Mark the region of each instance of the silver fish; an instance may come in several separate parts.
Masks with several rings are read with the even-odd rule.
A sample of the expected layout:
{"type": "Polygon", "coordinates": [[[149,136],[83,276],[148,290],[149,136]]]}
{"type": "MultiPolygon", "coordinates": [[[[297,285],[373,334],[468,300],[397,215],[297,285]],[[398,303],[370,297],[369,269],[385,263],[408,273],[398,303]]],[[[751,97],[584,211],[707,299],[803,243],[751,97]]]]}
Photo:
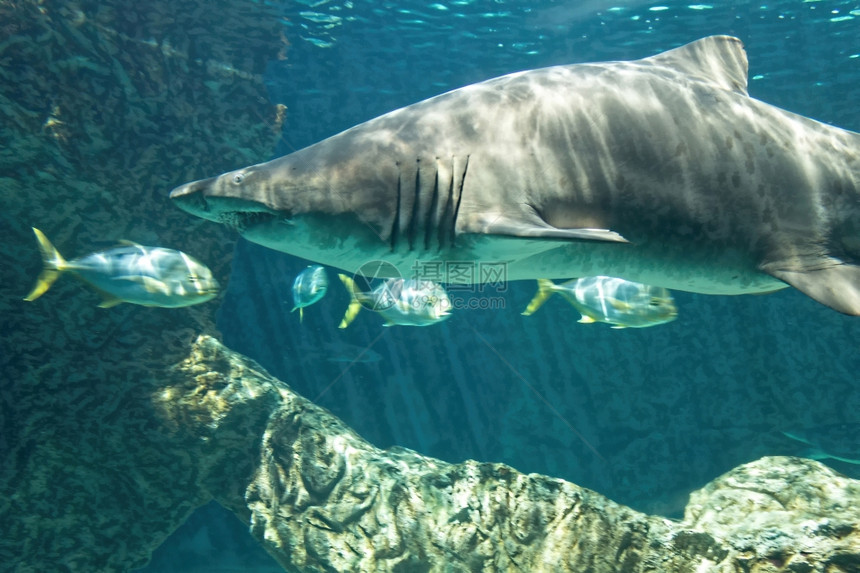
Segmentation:
{"type": "Polygon", "coordinates": [[[642,328],[670,322],[677,317],[677,310],[671,293],[665,288],[642,284],[613,277],[598,276],[574,279],[558,285],[547,279],[538,279],[538,291],[522,315],[532,315],[553,293],[559,293],[583,315],[578,322],[587,323],[604,322],[615,328],[642,328]]]}
{"type": "Polygon", "coordinates": [[[339,273],[341,280],[350,292],[351,302],[338,328],[346,328],[354,319],[363,306],[380,314],[385,320],[384,326],[400,325],[417,326],[426,326],[446,320],[450,316],[451,302],[444,288],[440,285],[431,281],[422,280],[388,279],[369,292],[361,292],[351,277],[339,273]]]}
{"type": "Polygon", "coordinates": [[[294,281],[292,288],[293,299],[295,305],[291,311],[299,310],[300,322],[303,318],[303,309],[319,301],[326,294],[328,286],[328,279],[324,267],[317,265],[312,265],[307,268],[298,275],[294,281]]]}
{"type": "Polygon", "coordinates": [[[40,230],[33,228],[43,258],[44,268],[32,290],[23,300],[33,301],[45,293],[63,272],[70,272],[102,295],[103,301],[98,307],[108,308],[124,302],[148,306],[172,308],[192,305],[208,301],[217,295],[219,287],[209,268],[183,252],[159,247],[148,247],[125,241],[119,246],[67,261],[63,257],[40,230]]]}

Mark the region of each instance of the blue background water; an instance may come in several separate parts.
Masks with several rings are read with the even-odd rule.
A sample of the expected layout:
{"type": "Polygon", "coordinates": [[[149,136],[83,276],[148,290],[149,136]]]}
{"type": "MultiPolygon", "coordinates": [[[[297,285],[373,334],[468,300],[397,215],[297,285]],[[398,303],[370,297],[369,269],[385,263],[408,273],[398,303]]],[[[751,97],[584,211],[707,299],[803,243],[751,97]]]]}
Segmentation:
{"type": "MultiPolygon", "coordinates": [[[[504,309],[461,311],[445,323],[429,328],[382,328],[380,319],[365,311],[346,332],[336,329],[348,298],[333,275],[329,296],[306,311],[304,325],[291,310],[290,283],[307,262],[239,241],[230,285],[218,316],[225,343],[255,359],[302,394],[325,406],[378,446],[400,445],[452,462],[469,458],[507,463],[524,472],[541,472],[573,481],[638,509],[678,517],[689,493],[730,468],[765,455],[802,453],[803,446],[784,437],[779,431],[836,422],[860,422],[860,391],[856,383],[860,362],[860,321],[838,314],[789,289],[766,297],[713,297],[676,293],[681,316],[675,323],[651,329],[619,331],[576,324],[578,314],[561,300],[552,300],[532,318],[519,316],[533,293],[534,283],[511,283],[482,295],[504,300],[504,309]],[[344,363],[369,346],[378,361],[344,363]]],[[[750,61],[750,95],[795,112],[858,131],[860,76],[860,2],[724,2],[711,4],[574,1],[301,1],[284,7],[284,27],[291,44],[285,61],[271,63],[268,78],[272,99],[288,106],[288,120],[277,154],[287,153],[390,110],[457,87],[513,71],[557,64],[645,57],[710,34],[733,34],[745,41],[750,61]]],[[[205,564],[275,566],[246,540],[239,522],[215,506],[206,506],[161,548],[146,571],[215,570],[205,564]]],[[[857,466],[832,462],[840,470],[858,477],[857,466]]]]}

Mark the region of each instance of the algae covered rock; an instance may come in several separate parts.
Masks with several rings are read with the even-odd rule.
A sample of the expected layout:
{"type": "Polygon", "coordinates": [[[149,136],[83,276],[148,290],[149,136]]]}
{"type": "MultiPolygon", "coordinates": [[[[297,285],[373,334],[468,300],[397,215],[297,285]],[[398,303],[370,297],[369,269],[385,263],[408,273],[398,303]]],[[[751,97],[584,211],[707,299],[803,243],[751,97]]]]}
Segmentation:
{"type": "Polygon", "coordinates": [[[0,0],[0,227],[4,243],[0,268],[0,381],[0,571],[125,571],[146,561],[151,551],[197,507],[212,497],[196,483],[187,454],[166,443],[166,436],[156,425],[150,396],[164,383],[154,374],[186,355],[197,333],[215,331],[212,303],[174,312],[123,305],[109,310],[97,308],[98,297],[65,279],[36,302],[22,302],[42,266],[31,226],[43,229],[63,253],[82,254],[122,239],[183,250],[205,262],[224,283],[233,250],[233,236],[216,228],[189,230],[186,217],[166,201],[167,191],[178,181],[269,156],[280,133],[283,108],[268,102],[262,78],[265,63],[285,47],[276,11],[262,2],[225,0],[211,2],[100,0],[0,0]]]}
{"type": "Polygon", "coordinates": [[[224,487],[209,489],[217,500],[248,521],[251,532],[271,555],[289,571],[510,571],[675,572],[698,571],[743,572],[795,571],[850,572],[860,568],[860,518],[854,508],[860,500],[860,483],[842,476],[815,461],[784,457],[765,458],[735,469],[693,494],[683,522],[638,513],[586,488],[546,476],[520,473],[506,465],[469,461],[452,465],[400,448],[381,450],[372,446],[330,413],[292,392],[287,385],[268,376],[259,366],[208,337],[199,338],[190,357],[171,372],[171,395],[160,401],[161,416],[192,445],[196,440],[209,453],[201,458],[233,458],[231,462],[203,463],[212,468],[224,487]],[[230,448],[211,448],[214,443],[229,444],[230,448]]]}
{"type": "Polygon", "coordinates": [[[848,478],[813,460],[791,457],[766,457],[732,470],[691,495],[685,514],[684,523],[715,535],[737,552],[736,561],[740,564],[760,563],[761,571],[860,571],[860,482],[848,478]]]}
{"type": "Polygon", "coordinates": [[[234,512],[269,553],[288,571],[422,572],[491,571],[568,572],[796,572],[849,573],[860,569],[859,483],[839,475],[814,461],[795,458],[766,458],[737,468],[693,494],[683,522],[642,514],[576,484],[537,474],[522,474],[507,465],[469,461],[453,465],[401,448],[382,450],[369,444],[333,415],[300,396],[249,359],[227,349],[211,336],[200,336],[185,359],[173,367],[132,369],[138,392],[124,394],[122,405],[85,403],[101,416],[101,426],[84,435],[31,444],[41,464],[4,465],[3,491],[15,491],[0,506],[4,518],[0,557],[16,571],[122,571],[142,564],[150,552],[196,507],[213,499],[234,512]]]}

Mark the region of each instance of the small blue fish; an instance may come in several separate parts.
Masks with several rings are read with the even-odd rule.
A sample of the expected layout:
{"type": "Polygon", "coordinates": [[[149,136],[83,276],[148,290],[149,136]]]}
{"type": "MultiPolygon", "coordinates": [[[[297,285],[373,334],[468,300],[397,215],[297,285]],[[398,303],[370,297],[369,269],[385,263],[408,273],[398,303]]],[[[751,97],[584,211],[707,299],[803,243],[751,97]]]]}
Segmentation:
{"type": "Polygon", "coordinates": [[[854,422],[836,423],[804,428],[797,428],[780,432],[785,436],[809,446],[806,451],[799,453],[800,456],[818,460],[833,459],[847,463],[860,465],[860,423],[854,422]]]}
{"type": "Polygon", "coordinates": [[[327,275],[323,267],[318,265],[312,265],[307,268],[298,275],[294,281],[292,288],[293,297],[295,305],[291,311],[299,310],[300,322],[303,320],[303,308],[313,304],[320,300],[326,294],[328,285],[327,275]]]}
{"type": "Polygon", "coordinates": [[[341,280],[350,292],[351,302],[338,328],[346,328],[354,319],[363,306],[375,311],[385,319],[384,326],[400,325],[417,326],[425,326],[437,323],[449,318],[452,305],[445,289],[436,283],[424,280],[388,279],[369,292],[363,292],[358,289],[352,278],[342,274],[338,274],[341,280]]]}
{"type": "Polygon", "coordinates": [[[538,279],[538,291],[522,315],[532,315],[553,293],[559,293],[583,315],[578,322],[583,323],[605,322],[617,329],[629,327],[640,328],[652,326],[672,321],[677,317],[677,310],[670,292],[665,288],[652,286],[612,277],[597,276],[576,279],[557,285],[547,279],[538,279]]]}
{"type": "Polygon", "coordinates": [[[104,300],[98,307],[108,308],[124,302],[148,306],[172,308],[192,305],[208,301],[217,295],[219,287],[209,268],[182,252],[158,247],[148,247],[125,241],[120,246],[66,261],[41,231],[33,227],[43,260],[44,268],[32,290],[24,300],[33,301],[45,293],[63,272],[70,272],[101,294],[104,300]]]}

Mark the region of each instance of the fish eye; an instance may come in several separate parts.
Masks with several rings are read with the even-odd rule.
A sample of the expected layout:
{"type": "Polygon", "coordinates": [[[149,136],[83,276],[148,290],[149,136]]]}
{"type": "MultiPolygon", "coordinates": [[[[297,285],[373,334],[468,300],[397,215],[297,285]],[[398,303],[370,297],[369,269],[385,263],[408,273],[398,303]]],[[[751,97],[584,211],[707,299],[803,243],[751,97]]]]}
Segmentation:
{"type": "Polygon", "coordinates": [[[187,278],[190,282],[197,282],[199,279],[199,277],[195,275],[188,275],[187,278]]]}
{"type": "Polygon", "coordinates": [[[233,179],[233,183],[236,184],[241,184],[243,181],[245,176],[244,173],[239,172],[241,173],[238,173],[234,174],[233,179]]]}

